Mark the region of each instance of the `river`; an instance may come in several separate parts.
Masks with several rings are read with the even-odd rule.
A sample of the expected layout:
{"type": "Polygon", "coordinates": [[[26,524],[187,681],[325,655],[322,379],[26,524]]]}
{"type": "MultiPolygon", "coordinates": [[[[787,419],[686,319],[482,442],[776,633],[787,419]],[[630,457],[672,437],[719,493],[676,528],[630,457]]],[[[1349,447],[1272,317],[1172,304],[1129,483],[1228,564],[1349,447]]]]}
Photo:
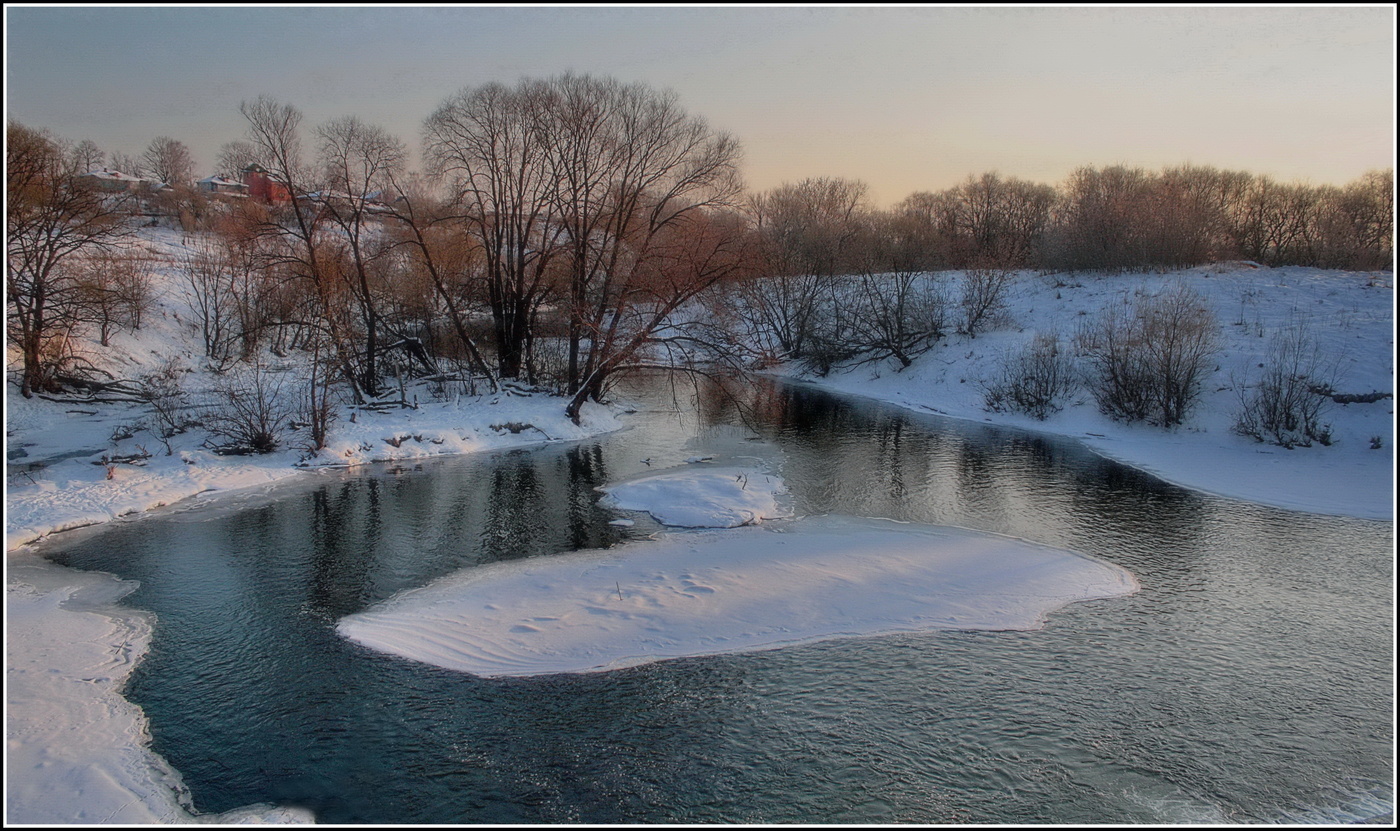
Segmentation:
{"type": "Polygon", "coordinates": [[[1391,523],[1284,511],[1184,490],[1090,453],[1075,442],[945,419],[767,381],[727,396],[654,383],[628,391],[641,402],[630,429],[592,441],[323,475],[295,485],[51,538],[43,553],[60,564],[140,581],[123,604],[156,613],[152,646],[125,693],[148,714],[153,748],[181,773],[199,811],[218,812],[261,801],[309,808],[326,823],[1097,823],[1378,821],[1393,805],[1393,544],[1391,523]],[[905,634],[838,640],[762,652],[672,660],[605,673],[486,680],[373,652],[336,636],[338,619],[457,570],[508,559],[616,545],[662,530],[643,517],[631,528],[614,526],[594,487],[700,456],[761,466],[785,478],[799,515],[832,513],[961,526],[1082,552],[1129,569],[1142,585],[1133,596],[1067,606],[1036,631],[905,634]]]}

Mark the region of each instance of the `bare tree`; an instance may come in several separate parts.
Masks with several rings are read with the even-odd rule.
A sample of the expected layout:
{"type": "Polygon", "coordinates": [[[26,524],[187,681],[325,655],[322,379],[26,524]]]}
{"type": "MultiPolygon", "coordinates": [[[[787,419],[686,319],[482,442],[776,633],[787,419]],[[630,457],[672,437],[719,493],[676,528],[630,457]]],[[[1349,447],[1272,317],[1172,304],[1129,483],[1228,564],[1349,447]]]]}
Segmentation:
{"type": "Polygon", "coordinates": [[[381,321],[371,277],[375,259],[385,255],[391,248],[390,241],[377,232],[378,224],[375,214],[379,197],[401,172],[405,162],[406,150],[402,142],[379,127],[364,124],[356,117],[348,115],[319,127],[320,154],[328,190],[322,192],[316,200],[329,220],[340,232],[336,245],[348,261],[347,268],[341,270],[357,305],[364,338],[359,386],[370,396],[378,394],[377,358],[381,321]]]}
{"type": "Polygon", "coordinates": [[[566,407],[566,414],[577,423],[584,401],[600,399],[615,376],[630,369],[660,365],[675,369],[694,369],[701,364],[729,364],[730,355],[718,347],[725,339],[714,337],[706,320],[713,315],[688,306],[729,281],[741,278],[752,266],[752,247],[743,220],[735,214],[712,208],[685,212],[683,221],[667,222],[645,230],[634,239],[643,255],[619,277],[617,292],[605,315],[598,315],[590,329],[588,372],[566,407]]]}
{"type": "Polygon", "coordinates": [[[132,176],[141,177],[146,175],[147,171],[141,158],[118,152],[112,152],[109,158],[108,166],[112,169],[132,176]]]}
{"type": "Polygon", "coordinates": [[[148,145],[142,158],[144,170],[157,180],[172,186],[191,186],[193,179],[193,159],[187,146],[183,143],[167,136],[159,136],[148,145]]]}
{"type": "Polygon", "coordinates": [[[72,153],[75,168],[80,172],[90,171],[102,167],[105,159],[105,154],[93,141],[86,139],[74,146],[72,153]]]}
{"type": "Polygon", "coordinates": [[[186,296],[191,310],[200,327],[206,358],[221,360],[227,356],[230,340],[227,328],[233,313],[235,290],[232,261],[226,248],[218,243],[197,246],[183,261],[182,268],[186,296]]]}
{"type": "Polygon", "coordinates": [[[321,230],[326,219],[320,203],[305,196],[323,189],[313,169],[304,162],[301,132],[302,113],[291,105],[263,96],[254,101],[241,103],[240,110],[249,124],[249,137],[269,177],[287,190],[292,197],[286,206],[269,212],[257,226],[257,232],[267,243],[264,267],[286,273],[289,279],[303,287],[313,309],[306,323],[320,329],[331,342],[330,357],[350,387],[357,402],[363,400],[352,328],[341,295],[344,289],[334,257],[328,254],[321,230]]]}
{"type": "Polygon", "coordinates": [[[79,258],[73,265],[77,270],[78,292],[82,308],[80,319],[97,325],[100,345],[106,347],[110,345],[110,335],[115,327],[139,329],[145,311],[151,303],[150,275],[147,266],[147,258],[132,250],[99,249],[79,258]]]}
{"type": "Polygon", "coordinates": [[[234,140],[223,144],[219,149],[216,165],[216,174],[232,181],[241,181],[243,172],[248,166],[258,161],[257,150],[253,144],[245,140],[234,140]]]}
{"type": "Polygon", "coordinates": [[[424,277],[446,310],[446,317],[473,371],[480,373],[495,390],[497,383],[496,375],[482,354],[473,331],[472,316],[478,307],[485,307],[483,249],[470,233],[457,230],[465,225],[433,191],[429,183],[420,177],[396,180],[392,186],[396,197],[386,210],[396,220],[399,240],[411,253],[408,259],[409,274],[424,277]]]}
{"type": "Polygon", "coordinates": [[[55,392],[61,387],[60,370],[67,355],[69,334],[81,318],[81,296],[75,262],[84,255],[111,247],[126,234],[119,200],[108,199],[81,180],[73,158],[57,141],[39,131],[11,122],[7,129],[7,272],[6,276],[7,330],[11,343],[17,345],[23,361],[20,383],[21,394],[29,398],[36,392],[55,392]]]}
{"type": "Polygon", "coordinates": [[[783,185],[753,198],[749,204],[764,247],[763,279],[744,285],[743,299],[784,356],[798,358],[805,356],[823,306],[830,294],[833,275],[851,268],[861,227],[859,220],[868,209],[866,198],[867,186],[861,181],[819,178],[783,185]]]}
{"type": "Polygon", "coordinates": [[[1074,171],[1064,186],[1064,193],[1057,206],[1049,264],[1057,268],[1115,272],[1144,269],[1148,264],[1144,239],[1145,222],[1154,190],[1152,176],[1142,169],[1114,166],[1101,170],[1088,166],[1074,171]]]}
{"type": "Polygon", "coordinates": [[[946,206],[947,194],[923,191],[910,194],[893,208],[895,229],[902,246],[911,258],[912,264],[922,270],[930,271],[949,267],[954,261],[954,244],[955,230],[950,219],[952,213],[946,206]]]}
{"type": "Polygon", "coordinates": [[[1054,188],[1013,178],[1004,178],[992,171],[975,178],[970,176],[963,184],[946,192],[939,206],[946,214],[942,224],[947,231],[952,248],[950,255],[954,263],[975,268],[1024,266],[1030,264],[1038,252],[1056,196],[1054,188]]]}
{"type": "Polygon", "coordinates": [[[741,187],[737,173],[739,146],[733,136],[712,130],[701,118],[685,113],[672,92],[659,92],[641,84],[623,85],[613,80],[569,75],[551,80],[542,119],[555,183],[556,214],[564,228],[569,280],[570,333],[567,390],[574,394],[567,412],[575,419],[583,399],[600,397],[610,375],[626,364],[661,328],[677,325],[665,316],[747,263],[741,246],[742,230],[723,210],[731,206],[741,187]]]}
{"type": "Polygon", "coordinates": [[[900,213],[871,212],[865,218],[856,256],[859,263],[855,277],[832,282],[837,287],[831,294],[830,313],[824,317],[837,325],[826,324],[822,328],[844,333],[849,340],[846,352],[863,362],[894,358],[902,370],[911,365],[914,358],[930,349],[945,334],[947,305],[940,280],[917,269],[921,254],[906,244],[899,234],[900,213]]]}
{"type": "Polygon", "coordinates": [[[425,155],[434,172],[449,179],[462,228],[482,248],[486,299],[492,320],[498,376],[513,379],[526,374],[535,316],[549,295],[555,276],[551,269],[560,252],[563,230],[556,215],[555,180],[547,156],[551,149],[538,122],[550,96],[546,82],[523,79],[513,90],[497,83],[462,90],[445,101],[424,123],[425,155]]]}

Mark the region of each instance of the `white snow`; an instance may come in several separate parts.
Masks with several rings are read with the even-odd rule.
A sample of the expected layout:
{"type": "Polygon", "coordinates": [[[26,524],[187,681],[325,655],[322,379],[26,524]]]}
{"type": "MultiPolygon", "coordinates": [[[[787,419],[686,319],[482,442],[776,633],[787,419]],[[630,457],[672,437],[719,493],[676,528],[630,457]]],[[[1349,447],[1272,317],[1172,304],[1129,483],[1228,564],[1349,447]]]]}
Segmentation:
{"type": "MultiPolygon", "coordinates": [[[[1237,402],[1235,378],[1265,360],[1270,338],[1297,309],[1308,315],[1324,348],[1341,362],[1340,392],[1394,391],[1394,275],[1224,264],[1167,275],[1024,275],[1015,283],[1003,323],[976,338],[953,336],[903,372],[868,367],[813,380],[829,388],[952,416],[1075,437],[1098,452],[1187,487],[1293,509],[1383,519],[1393,517],[1394,400],[1332,407],[1333,446],[1283,450],[1234,435],[1229,429],[1237,402]],[[984,411],[979,386],[1003,352],[1053,329],[1068,339],[1078,321],[1140,290],[1155,290],[1176,278],[1213,303],[1226,343],[1201,402],[1186,425],[1173,430],[1118,424],[1100,415],[1085,395],[1046,421],[984,411]]],[[[542,558],[464,572],[342,622],[342,631],[413,657],[484,674],[590,671],[685,655],[718,653],[878,632],[1030,627],[1067,602],[1131,593],[1136,585],[1126,571],[1076,555],[974,532],[832,518],[725,531],[688,533],[610,551],[542,558]],[[449,604],[435,612],[424,603],[431,597],[449,604]]],[[[125,678],[147,647],[150,618],[108,605],[124,592],[118,580],[49,565],[19,547],[46,534],[168,504],[199,493],[263,487],[313,468],[413,459],[594,435],[620,427],[612,411],[590,407],[574,426],[554,399],[511,393],[418,403],[418,408],[340,416],[328,449],[311,458],[293,448],[265,456],[227,457],[209,453],[199,430],[175,437],[171,456],[139,423],[149,414],[137,405],[76,405],[21,399],[6,386],[6,459],[43,465],[26,471],[11,466],[6,479],[7,821],[17,823],[261,822],[307,821],[304,813],[257,806],[212,817],[193,817],[183,805],[178,775],[148,749],[144,716],[119,695],[125,678]],[[128,455],[144,448],[154,454],[142,465],[93,465],[103,454],[128,455]]],[[[115,332],[110,350],[88,345],[86,354],[120,377],[134,378],[173,357],[185,367],[196,402],[207,400],[210,384],[174,267],[157,274],[157,305],[139,333],[115,332]]],[[[636,509],[666,515],[720,483],[691,478],[650,483],[690,489],[689,495],[631,491],[636,509]]],[[[168,229],[142,229],[144,248],[175,259],[192,250],[195,238],[168,229]]],[[[731,500],[720,505],[766,517],[786,514],[731,500]]],[[[777,500],[782,487],[754,491],[743,496],[777,500]]]]}
{"type": "MultiPolygon", "coordinates": [[[[305,811],[255,806],[214,816],[193,816],[182,806],[178,774],[149,750],[144,715],[120,696],[123,680],[146,649],[151,622],[130,610],[104,606],[126,592],[109,590],[112,578],[59,568],[40,561],[21,547],[51,533],[146,511],[203,493],[245,491],[316,470],[584,438],[621,428],[611,408],[586,407],[578,426],[563,416],[563,401],[518,390],[447,400],[419,400],[416,407],[351,415],[347,408],[331,427],[329,446],[314,456],[292,447],[262,456],[219,456],[202,447],[209,435],[198,428],[173,438],[171,455],[142,424],[150,412],[136,404],[75,404],[20,398],[7,383],[5,402],[7,462],[33,466],[26,470],[10,465],[6,476],[7,821],[18,823],[244,823],[312,821],[305,811]],[[104,456],[128,456],[150,452],[143,464],[93,464],[104,456]],[[91,594],[95,584],[106,586],[95,606],[76,609],[67,601],[91,594]]],[[[198,339],[173,266],[155,274],[156,305],[139,333],[114,332],[110,349],[86,344],[87,356],[119,377],[135,378],[174,358],[191,371],[184,377],[196,405],[209,401],[212,382],[194,346],[198,339]]],[[[176,259],[192,250],[193,237],[165,229],[141,229],[141,245],[156,254],[176,259]]]]}
{"type": "Polygon", "coordinates": [[[144,713],[119,695],[125,680],[148,647],[151,630],[150,615],[109,605],[136,586],[106,575],[62,569],[30,555],[10,554],[6,598],[6,689],[8,710],[6,753],[6,824],[269,823],[311,822],[309,811],[256,805],[219,815],[192,815],[178,774],[146,747],[149,740],[144,713]]]}
{"type": "MultiPolygon", "coordinates": [[[[1395,464],[1394,398],[1367,404],[1332,405],[1321,420],[1333,426],[1333,445],[1286,449],[1234,434],[1231,429],[1240,403],[1237,386],[1259,376],[1259,364],[1267,361],[1271,338],[1297,314],[1304,314],[1325,355],[1339,363],[1338,393],[1394,392],[1394,297],[1392,272],[1349,272],[1298,267],[1265,268],[1246,263],[1226,263],[1163,274],[1020,274],[1014,282],[1000,324],[974,338],[954,334],[901,372],[888,365],[833,372],[823,378],[802,378],[825,389],[869,397],[918,411],[1072,437],[1100,454],[1187,488],[1293,510],[1376,519],[1393,519],[1395,464]],[[980,382],[991,377],[1003,354],[1028,344],[1038,332],[1057,332],[1065,345],[1081,321],[1091,320],[1105,306],[1164,289],[1178,280],[1208,301],[1219,323],[1222,347],[1199,402],[1184,425],[1168,430],[1141,424],[1120,424],[1099,413],[1091,396],[1081,391],[1064,410],[1040,422],[1024,414],[988,412],[980,382]]],[[[784,373],[798,378],[798,369],[789,366],[784,373]]]]}
{"type": "Polygon", "coordinates": [[[85,452],[78,458],[64,460],[27,473],[7,475],[6,547],[11,549],[53,532],[91,524],[169,504],[211,490],[232,490],[263,485],[320,468],[350,466],[383,461],[407,461],[551,441],[575,440],[619,429],[622,425],[611,408],[587,407],[578,426],[564,416],[562,402],[549,396],[500,394],[447,402],[420,403],[417,409],[357,412],[353,424],[346,415],[332,425],[327,447],[313,458],[293,448],[264,455],[221,456],[199,446],[206,436],[197,430],[174,438],[174,455],[167,456],[158,442],[145,433],[114,443],[107,440],[116,425],[137,421],[141,414],[132,406],[94,416],[69,411],[83,408],[38,400],[10,399],[8,429],[15,430],[10,447],[20,446],[27,454],[17,462],[41,461],[59,456],[65,447],[85,452]],[[108,467],[97,463],[105,454],[126,456],[139,446],[154,454],[140,466],[123,463],[108,467]]]}
{"type": "Polygon", "coordinates": [[[490,677],[603,671],[679,657],[752,651],[830,639],[899,632],[1032,629],[1042,625],[1047,614],[1071,602],[1123,596],[1138,589],[1133,575],[1119,567],[1070,552],[970,530],[835,516],[797,520],[786,525],[681,533],[605,551],[580,552],[490,565],[462,571],[339,621],[339,633],[370,648],[454,670],[490,677]]]}
{"type": "Polygon", "coordinates": [[[780,504],[780,495],[787,491],[782,479],[757,469],[730,467],[706,469],[688,469],[662,472],[599,488],[606,495],[599,504],[626,510],[645,511],[663,525],[696,528],[730,528],[793,515],[791,505],[780,504]]]}
{"type": "MultiPolygon", "coordinates": [[[[306,440],[296,433],[286,433],[282,450],[267,455],[219,456],[204,447],[211,435],[197,428],[172,438],[172,456],[145,425],[150,419],[150,408],[135,404],[74,404],[22,398],[7,384],[5,409],[7,462],[42,466],[23,473],[10,469],[6,478],[6,544],[8,550],[56,531],[87,525],[169,504],[209,490],[225,491],[265,485],[308,469],[352,466],[381,461],[406,461],[553,441],[571,441],[621,429],[613,408],[585,406],[578,426],[565,417],[560,399],[510,388],[491,394],[431,399],[425,390],[406,393],[408,407],[378,411],[342,409],[330,427],[327,446],[313,456],[297,446],[306,440]],[[127,457],[144,453],[152,454],[142,465],[116,464],[111,469],[94,463],[106,456],[127,457]]],[[[157,227],[140,231],[140,246],[172,263],[154,273],[155,306],[138,332],[113,332],[110,348],[85,344],[86,356],[118,377],[135,379],[174,358],[185,371],[183,383],[195,408],[208,404],[214,393],[214,374],[204,370],[199,337],[180,283],[177,262],[194,250],[198,237],[157,227]]],[[[272,372],[293,377],[302,367],[292,360],[273,365],[272,372]]],[[[9,353],[12,370],[18,357],[9,353]]]]}

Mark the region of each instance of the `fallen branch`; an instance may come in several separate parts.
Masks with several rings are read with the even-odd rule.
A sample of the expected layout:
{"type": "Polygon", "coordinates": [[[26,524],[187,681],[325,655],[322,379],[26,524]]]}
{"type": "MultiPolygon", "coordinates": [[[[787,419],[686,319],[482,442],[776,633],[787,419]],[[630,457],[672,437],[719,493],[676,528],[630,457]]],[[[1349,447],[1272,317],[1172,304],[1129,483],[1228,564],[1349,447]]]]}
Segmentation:
{"type": "Polygon", "coordinates": [[[1309,391],[1315,394],[1326,397],[1339,404],[1363,403],[1373,403],[1393,397],[1393,393],[1376,391],[1363,394],[1352,394],[1336,393],[1328,386],[1308,386],[1309,391]]]}

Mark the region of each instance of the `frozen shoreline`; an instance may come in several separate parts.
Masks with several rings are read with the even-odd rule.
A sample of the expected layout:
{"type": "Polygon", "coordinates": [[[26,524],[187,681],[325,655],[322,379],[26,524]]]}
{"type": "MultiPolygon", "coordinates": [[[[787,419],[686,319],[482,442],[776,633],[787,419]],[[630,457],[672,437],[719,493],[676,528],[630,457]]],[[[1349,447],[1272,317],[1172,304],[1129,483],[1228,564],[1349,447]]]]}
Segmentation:
{"type": "Polygon", "coordinates": [[[960,413],[944,401],[938,406],[916,402],[920,396],[871,392],[861,382],[845,383],[839,379],[814,379],[797,375],[774,375],[786,382],[810,386],[828,392],[869,399],[919,413],[1076,441],[1095,454],[1189,490],[1287,510],[1372,520],[1393,520],[1394,501],[1393,454],[1378,454],[1393,466],[1389,479],[1375,465],[1359,464],[1353,459],[1327,458],[1323,448],[1315,456],[1305,457],[1306,449],[1292,451],[1264,444],[1241,447],[1239,442],[1208,443],[1192,437],[1145,426],[1121,426],[1107,420],[1093,425],[1098,430],[1056,429],[1054,424],[1011,415],[977,411],[960,413]]]}
{"type": "Polygon", "coordinates": [[[955,334],[900,372],[886,366],[835,369],[825,377],[809,377],[791,365],[770,370],[775,376],[834,392],[865,397],[917,412],[1074,439],[1098,454],[1188,489],[1290,510],[1377,520],[1393,520],[1395,471],[1394,397],[1367,404],[1329,405],[1321,420],[1332,426],[1332,445],[1285,449],[1235,434],[1232,430],[1241,385],[1267,361],[1272,335],[1288,325],[1300,307],[1314,316],[1311,331],[1325,353],[1337,360],[1338,390],[1351,393],[1394,390],[1394,309],[1393,276],[1292,267],[1268,269],[1221,263],[1167,274],[1060,275],[1074,284],[1061,287],[1047,279],[1026,274],[1012,285],[1001,324],[973,338],[955,334]],[[1178,280],[1209,302],[1220,324],[1221,348],[1198,401],[1184,424],[1172,429],[1116,422],[1099,413],[1091,397],[1082,390],[1045,421],[1014,413],[987,411],[979,381],[993,377],[1002,356],[1027,344],[1038,333],[1057,332],[1064,343],[1077,321],[1091,319],[1106,307],[1161,289],[1178,280]]]}
{"type": "Polygon", "coordinates": [[[502,422],[543,425],[551,441],[571,441],[611,432],[622,426],[611,409],[585,408],[582,426],[565,419],[561,401],[541,396],[499,397],[461,404],[427,405],[407,424],[373,413],[341,428],[324,464],[297,467],[298,455],[287,451],[260,457],[220,457],[197,449],[151,458],[145,467],[118,466],[112,479],[86,455],[45,467],[20,488],[7,488],[6,538],[7,742],[6,822],[43,824],[247,824],[315,822],[310,811],[257,804],[218,815],[192,814],[179,774],[163,758],[150,751],[145,713],[120,695],[126,679],[150,646],[151,616],[114,605],[135,586],[108,574],[77,571],[47,562],[26,546],[53,533],[100,523],[184,501],[203,493],[217,501],[326,470],[385,461],[405,461],[542,444],[536,431],[492,429],[502,422]]]}
{"type": "Polygon", "coordinates": [[[193,814],[180,775],[150,749],[145,714],[121,695],[125,681],[147,651],[152,631],[151,615],[113,605],[136,586],[106,574],[73,571],[44,561],[36,555],[10,553],[6,591],[7,688],[6,824],[191,824],[301,823],[314,821],[309,811],[258,804],[218,815],[193,814]]]}
{"type": "MultiPolygon", "coordinates": [[[[92,460],[107,446],[114,429],[140,415],[133,409],[82,415],[64,405],[34,401],[7,408],[7,427],[27,460],[59,460],[29,477],[7,477],[7,638],[8,722],[7,820],[11,822],[293,822],[311,819],[298,811],[258,807],[210,818],[191,816],[178,799],[178,775],[147,749],[143,715],[120,696],[121,683],[149,642],[149,622],[127,610],[92,608],[121,597],[113,577],[72,571],[40,561],[22,546],[56,531],[100,522],[166,505],[211,490],[229,494],[278,482],[306,471],[293,450],[265,457],[218,457],[187,443],[172,456],[153,456],[143,468],[118,465],[111,480],[92,460]]],[[[903,372],[858,370],[802,383],[950,417],[1078,439],[1091,450],[1184,487],[1294,510],[1385,520],[1393,519],[1394,401],[1334,408],[1336,445],[1290,450],[1259,444],[1229,433],[1234,391],[1210,388],[1189,424],[1175,431],[1113,423],[1082,398],[1046,421],[984,411],[974,380],[985,376],[1000,352],[1024,342],[1036,332],[1163,281],[1162,275],[1130,275],[1111,278],[1080,277],[1084,285],[1061,292],[1034,278],[1018,284],[1007,313],[1013,324],[972,339],[953,338],[903,372]],[[1369,436],[1381,438],[1383,450],[1368,449],[1369,436]]],[[[1259,274],[1203,268],[1184,271],[1185,279],[1221,309],[1237,307],[1250,326],[1224,326],[1228,339],[1218,375],[1257,364],[1268,339],[1244,330],[1272,331],[1295,303],[1319,308],[1320,334],[1329,348],[1347,350],[1344,391],[1393,390],[1393,289],[1366,285],[1362,275],[1302,269],[1261,270],[1259,274]]],[[[417,410],[365,415],[353,423],[342,422],[321,467],[410,460],[542,443],[538,439],[575,440],[620,428],[614,412],[588,407],[582,427],[567,422],[556,402],[540,397],[500,395],[475,401],[427,403],[417,410]]],[[[130,356],[156,352],[133,340],[130,356]]],[[[112,449],[128,453],[139,437],[112,449]]]]}

